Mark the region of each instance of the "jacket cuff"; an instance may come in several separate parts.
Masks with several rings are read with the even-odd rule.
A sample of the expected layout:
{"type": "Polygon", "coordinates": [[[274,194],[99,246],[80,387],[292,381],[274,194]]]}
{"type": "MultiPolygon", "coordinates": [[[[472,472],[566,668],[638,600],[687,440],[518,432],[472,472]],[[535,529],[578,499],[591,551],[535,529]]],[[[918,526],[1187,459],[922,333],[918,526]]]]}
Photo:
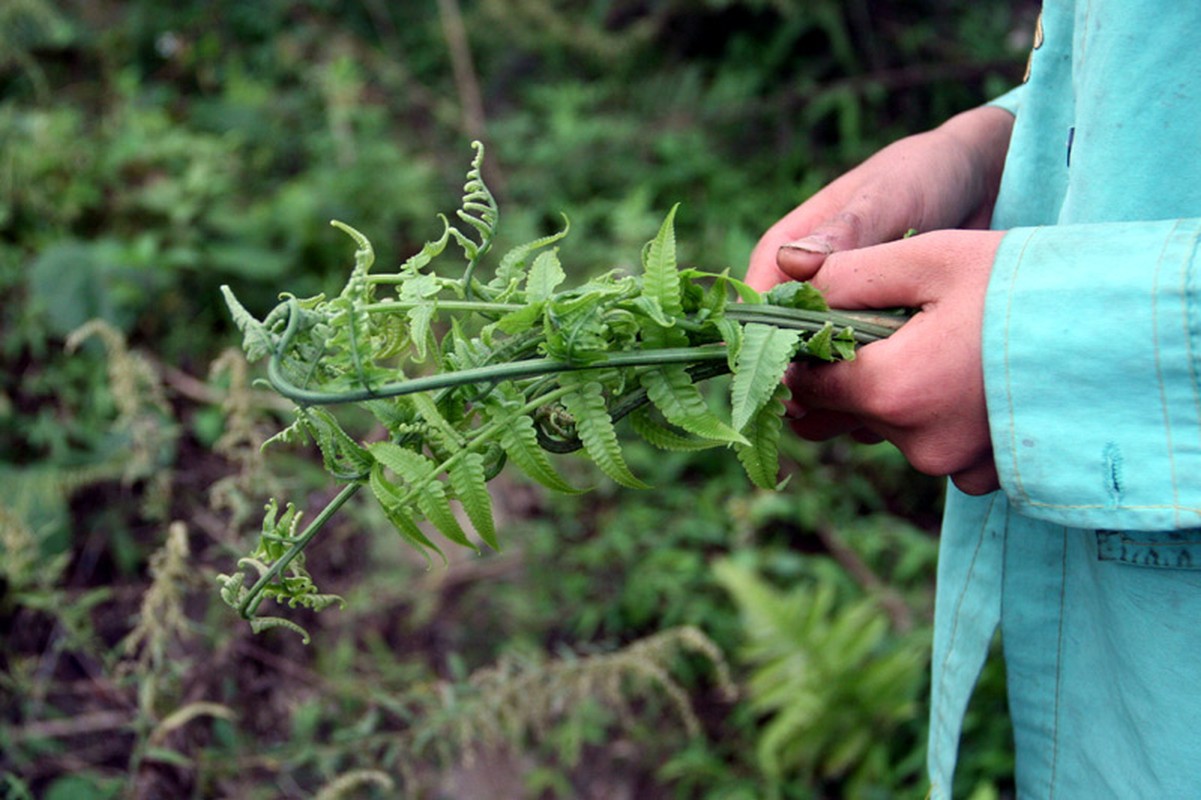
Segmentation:
{"type": "Polygon", "coordinates": [[[1201,526],[1201,295],[1196,265],[1201,219],[1012,229],[1003,239],[997,253],[987,297],[983,335],[983,361],[992,440],[1001,483],[1013,507],[1025,515],[1075,527],[1151,530],[1201,526]]]}

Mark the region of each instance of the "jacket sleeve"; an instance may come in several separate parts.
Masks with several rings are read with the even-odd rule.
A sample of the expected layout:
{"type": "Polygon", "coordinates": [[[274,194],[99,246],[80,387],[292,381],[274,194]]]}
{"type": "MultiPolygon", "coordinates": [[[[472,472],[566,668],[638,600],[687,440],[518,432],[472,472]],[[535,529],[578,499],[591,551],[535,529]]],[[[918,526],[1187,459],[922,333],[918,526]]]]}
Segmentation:
{"type": "Polygon", "coordinates": [[[983,341],[985,383],[994,451],[1002,486],[1013,506],[1023,514],[1074,527],[1156,530],[1201,526],[1201,282],[1197,267],[1201,219],[1016,228],[1007,232],[998,251],[987,297],[983,341]]]}

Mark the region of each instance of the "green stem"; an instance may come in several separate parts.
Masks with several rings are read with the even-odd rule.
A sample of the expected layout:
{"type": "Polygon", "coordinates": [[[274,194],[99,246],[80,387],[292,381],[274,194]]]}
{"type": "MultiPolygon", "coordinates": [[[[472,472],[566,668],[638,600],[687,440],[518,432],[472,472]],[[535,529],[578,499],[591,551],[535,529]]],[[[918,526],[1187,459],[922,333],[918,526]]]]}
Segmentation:
{"type": "Polygon", "coordinates": [[[418,302],[390,301],[386,300],[363,305],[362,309],[370,313],[406,311],[417,306],[433,302],[439,310],[505,314],[525,307],[518,304],[487,302],[475,300],[450,300],[438,299],[418,302]]]}
{"type": "Polygon", "coordinates": [[[284,375],[281,365],[282,354],[289,346],[297,326],[298,304],[292,299],[288,324],[268,364],[268,380],[276,391],[300,405],[326,405],[397,396],[466,384],[494,382],[575,370],[685,363],[725,359],[727,354],[725,345],[708,345],[690,348],[670,348],[642,351],[628,351],[609,354],[588,363],[580,363],[547,358],[518,361],[420,377],[370,388],[350,389],[339,392],[325,392],[306,389],[295,385],[284,375]]]}
{"type": "Polygon", "coordinates": [[[265,571],[252,586],[238,608],[238,613],[245,619],[252,619],[263,598],[263,592],[269,584],[279,579],[283,572],[298,555],[304,550],[315,535],[328,521],[363,485],[358,483],[352,483],[345,486],[321,511],[292,543],[287,551],[265,571]]]}
{"type": "MultiPolygon", "coordinates": [[[[828,322],[844,327],[850,326],[854,329],[857,340],[868,343],[888,336],[904,323],[908,317],[878,313],[834,310],[826,311],[814,311],[764,304],[737,304],[726,307],[724,314],[732,319],[744,322],[760,322],[790,328],[812,331],[819,330],[828,322]]],[[[435,300],[438,310],[502,314],[520,310],[526,306],[514,303],[498,303],[469,300],[435,300]]],[[[368,313],[384,313],[410,310],[420,303],[395,301],[383,301],[369,304],[363,307],[368,313]]]]}
{"type": "Polygon", "coordinates": [[[724,312],[727,317],[742,322],[759,322],[778,326],[811,331],[820,330],[828,322],[837,326],[852,327],[856,341],[865,344],[885,338],[895,332],[907,320],[906,316],[895,316],[877,313],[862,313],[851,311],[813,311],[769,305],[739,304],[728,306],[724,312]]]}

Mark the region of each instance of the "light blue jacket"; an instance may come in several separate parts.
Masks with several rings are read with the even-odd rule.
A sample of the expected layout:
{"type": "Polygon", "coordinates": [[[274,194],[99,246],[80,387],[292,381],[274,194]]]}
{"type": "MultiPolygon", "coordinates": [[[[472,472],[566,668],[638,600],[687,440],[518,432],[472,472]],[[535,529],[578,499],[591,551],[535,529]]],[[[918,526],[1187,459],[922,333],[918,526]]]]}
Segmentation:
{"type": "Polygon", "coordinates": [[[1008,230],[996,257],[986,307],[982,348],[991,432],[1003,491],[974,499],[950,489],[941,548],[935,633],[929,765],[933,797],[948,797],[957,749],[964,708],[995,631],[1001,629],[1015,730],[1020,798],[1201,798],[1201,268],[1197,266],[1201,223],[1201,2],[1154,3],[1143,0],[1046,0],[1027,83],[998,102],[1017,115],[992,227],[1008,230]]]}

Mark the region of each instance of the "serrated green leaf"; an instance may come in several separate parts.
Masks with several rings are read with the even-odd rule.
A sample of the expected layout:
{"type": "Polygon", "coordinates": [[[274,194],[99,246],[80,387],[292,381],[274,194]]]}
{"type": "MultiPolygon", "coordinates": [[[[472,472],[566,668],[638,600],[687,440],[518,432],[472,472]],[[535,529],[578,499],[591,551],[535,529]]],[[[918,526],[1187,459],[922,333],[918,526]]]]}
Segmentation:
{"type": "Polygon", "coordinates": [[[397,487],[386,479],[382,467],[375,467],[369,476],[369,485],[386,516],[400,535],[416,547],[428,560],[430,551],[436,552],[446,564],[446,556],[439,547],[429,539],[414,521],[406,509],[405,495],[397,487]]]}
{"type": "Polygon", "coordinates": [[[750,480],[757,486],[767,489],[778,489],[777,477],[779,472],[778,444],[783,421],[784,401],[789,395],[788,389],[782,383],[777,383],[772,394],[759,410],[749,419],[742,430],[749,441],[744,445],[736,445],[736,454],[750,480]]]}
{"type": "Polygon", "coordinates": [[[220,288],[234,323],[244,336],[242,346],[248,360],[252,363],[273,353],[275,348],[275,341],[267,327],[247,311],[236,298],[229,286],[223,284],[220,288]]]}
{"type": "Polygon", "coordinates": [[[741,348],[743,335],[743,327],[740,323],[725,317],[715,320],[714,325],[721,335],[721,339],[727,346],[727,362],[731,372],[735,371],[738,354],[741,348]]]}
{"type": "Polygon", "coordinates": [[[674,231],[674,218],[678,207],[677,203],[669,212],[656,236],[647,246],[644,252],[643,294],[657,303],[667,316],[678,317],[682,312],[680,281],[676,255],[676,241],[674,231]]]}
{"type": "Polygon", "coordinates": [[[659,325],[666,328],[671,327],[675,324],[674,320],[666,316],[662,308],[656,300],[644,294],[629,301],[628,305],[637,313],[650,318],[659,325]]]}
{"type": "Polygon", "coordinates": [[[775,286],[767,292],[764,298],[768,304],[791,308],[815,311],[828,311],[828,305],[820,292],[809,283],[797,281],[789,281],[775,286]]]}
{"type": "Polygon", "coordinates": [[[445,448],[452,450],[458,450],[464,445],[464,438],[442,414],[434,400],[428,393],[420,392],[408,395],[415,409],[434,434],[434,439],[445,448]]]}
{"type": "Polygon", "coordinates": [[[371,468],[373,460],[369,452],[343,430],[335,417],[323,408],[316,407],[298,408],[297,414],[306,431],[317,445],[322,455],[326,470],[341,478],[356,478],[371,468]]]}
{"type": "Polygon", "coordinates": [[[436,312],[436,303],[431,300],[414,306],[407,311],[407,317],[409,321],[409,328],[408,335],[415,351],[412,360],[417,363],[423,363],[426,359],[432,334],[432,321],[436,312]]]}
{"type": "Polygon", "coordinates": [[[602,358],[608,349],[608,343],[605,337],[607,329],[600,311],[600,298],[591,294],[546,303],[544,324],[545,338],[543,349],[548,357],[559,359],[575,364],[585,364],[602,358]]]}
{"type": "Polygon", "coordinates": [[[500,443],[508,458],[532,479],[544,486],[555,491],[574,494],[583,491],[569,484],[555,472],[546,455],[538,443],[537,433],[532,420],[524,414],[516,414],[504,421],[500,435],[500,443]]]}
{"type": "Polygon", "coordinates": [[[515,247],[506,253],[501,259],[496,271],[495,277],[489,283],[490,287],[504,291],[508,287],[517,285],[525,274],[527,262],[531,254],[564,238],[570,230],[570,222],[564,214],[564,226],[562,230],[555,233],[515,247]]]}
{"type": "Polygon", "coordinates": [[[663,425],[652,417],[647,407],[643,406],[629,416],[631,427],[640,437],[656,448],[668,451],[693,452],[721,446],[721,442],[707,439],[685,436],[663,425]]]}
{"type": "Polygon", "coordinates": [[[437,465],[424,455],[389,442],[375,442],[369,448],[378,465],[384,466],[406,482],[409,493],[413,495],[417,509],[448,539],[463,546],[477,549],[464,532],[449,504],[442,481],[438,479],[437,465]]]}
{"type": "Polygon", "coordinates": [[[826,361],[834,361],[835,359],[832,341],[834,332],[834,328],[832,322],[826,322],[822,329],[811,335],[805,343],[805,350],[808,355],[826,361]]]}
{"type": "Polygon", "coordinates": [[[622,455],[616,431],[606,405],[601,384],[594,381],[577,381],[574,390],[562,398],[563,405],[575,420],[576,432],[584,446],[584,450],[603,472],[620,485],[635,489],[651,488],[631,473],[622,455]]]}
{"type": "Polygon", "coordinates": [[[761,323],[748,323],[743,330],[743,336],[734,368],[731,391],[732,426],[741,431],[746,424],[772,396],[780,382],[798,346],[800,331],[779,328],[761,323]]]}
{"type": "Polygon", "coordinates": [[[357,285],[369,272],[375,258],[373,248],[368,238],[362,233],[350,226],[338,220],[331,220],[330,224],[348,235],[355,243],[357,247],[355,255],[355,265],[347,288],[357,285]]]}
{"type": "Polygon", "coordinates": [[[443,232],[439,239],[432,241],[427,241],[419,252],[408,259],[399,267],[399,272],[410,275],[415,275],[444,251],[450,236],[450,223],[444,215],[438,214],[439,218],[443,224],[443,232]]]}
{"type": "Polygon", "coordinates": [[[484,542],[495,551],[500,549],[496,534],[492,508],[491,497],[486,484],[486,474],[483,455],[472,452],[461,454],[452,464],[448,472],[450,485],[477,533],[484,542]]]}
{"type": "Polygon", "coordinates": [[[306,442],[309,438],[305,427],[302,421],[298,416],[291,424],[278,432],[264,441],[260,447],[260,452],[265,451],[270,445],[283,444],[293,444],[306,442]]]}
{"type": "Polygon", "coordinates": [[[542,318],[545,302],[537,302],[526,305],[503,316],[495,323],[496,328],[507,334],[512,335],[528,330],[538,323],[542,318]]]}
{"type": "Polygon", "coordinates": [[[303,627],[292,621],[281,617],[271,617],[255,616],[248,621],[253,633],[257,634],[272,628],[282,627],[300,635],[305,645],[311,643],[311,636],[303,627]]]}
{"type": "Polygon", "coordinates": [[[646,369],[640,373],[640,380],[650,400],[669,422],[698,436],[720,442],[748,444],[747,439],[712,413],[683,365],[664,365],[646,369]]]}
{"type": "Polygon", "coordinates": [[[847,326],[833,336],[831,343],[835,354],[839,359],[850,361],[856,357],[856,349],[858,345],[854,336],[854,328],[847,326]]]}
{"type": "Polygon", "coordinates": [[[526,292],[528,301],[536,302],[548,299],[554,294],[554,290],[566,279],[566,275],[562,268],[555,248],[540,253],[536,258],[529,272],[526,282],[526,292]]]}

